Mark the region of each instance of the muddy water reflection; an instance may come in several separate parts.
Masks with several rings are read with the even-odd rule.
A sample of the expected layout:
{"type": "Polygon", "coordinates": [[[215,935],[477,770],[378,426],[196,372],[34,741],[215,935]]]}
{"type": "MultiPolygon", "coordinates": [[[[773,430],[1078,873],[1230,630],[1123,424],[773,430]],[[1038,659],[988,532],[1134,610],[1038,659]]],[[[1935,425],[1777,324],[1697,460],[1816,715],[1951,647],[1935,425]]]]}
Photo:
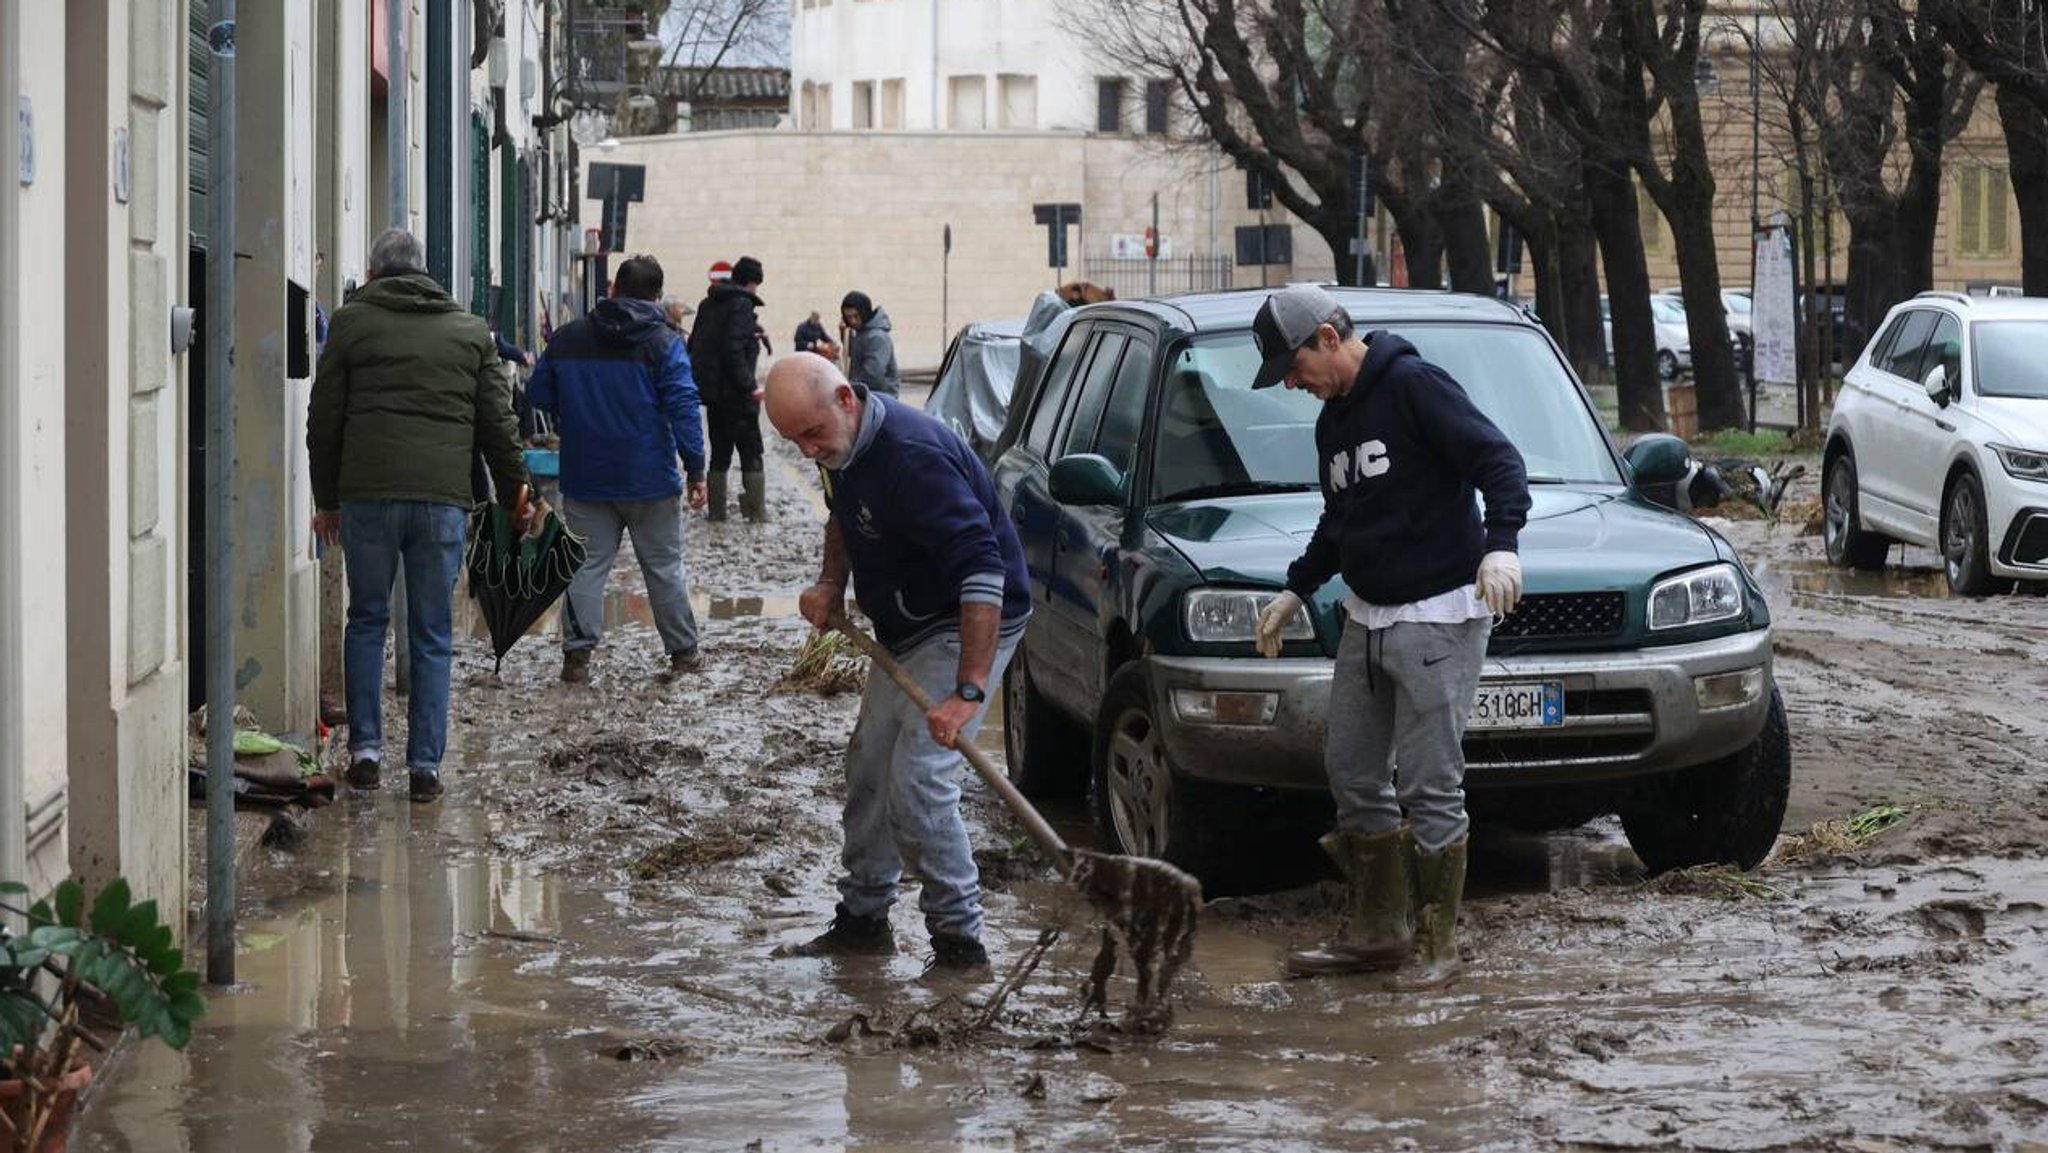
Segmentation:
{"type": "Polygon", "coordinates": [[[1789,593],[1810,593],[1836,596],[1859,597],[1944,599],[1950,596],[1942,569],[1893,565],[1878,571],[1865,571],[1837,568],[1824,562],[1796,560],[1766,560],[1753,563],[1752,571],[1768,596],[1778,600],[1789,593]]]}

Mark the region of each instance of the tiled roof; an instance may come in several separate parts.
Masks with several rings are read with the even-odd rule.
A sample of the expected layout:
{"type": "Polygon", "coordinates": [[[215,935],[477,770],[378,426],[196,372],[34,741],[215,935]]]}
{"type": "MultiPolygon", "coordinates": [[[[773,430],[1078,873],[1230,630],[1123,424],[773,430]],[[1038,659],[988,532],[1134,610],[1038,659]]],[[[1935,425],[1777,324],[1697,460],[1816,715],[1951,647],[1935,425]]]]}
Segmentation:
{"type": "MultiPolygon", "coordinates": [[[[790,89],[789,70],[780,68],[727,67],[711,70],[699,99],[708,102],[724,102],[750,100],[787,100],[790,89]]],[[[705,70],[698,68],[675,67],[664,69],[667,74],[665,88],[681,96],[689,93],[705,70]]]]}

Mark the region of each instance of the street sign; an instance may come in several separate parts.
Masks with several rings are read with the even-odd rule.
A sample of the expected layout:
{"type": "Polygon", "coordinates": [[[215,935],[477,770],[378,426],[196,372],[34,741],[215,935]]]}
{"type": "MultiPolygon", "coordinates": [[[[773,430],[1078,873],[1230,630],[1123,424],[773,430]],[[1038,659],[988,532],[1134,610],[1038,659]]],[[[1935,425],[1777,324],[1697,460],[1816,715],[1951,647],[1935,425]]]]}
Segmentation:
{"type": "MultiPolygon", "coordinates": [[[[1140,233],[1117,233],[1110,236],[1110,256],[1113,261],[1139,261],[1149,259],[1145,246],[1145,236],[1140,233]]],[[[1157,259],[1172,259],[1172,244],[1170,236],[1157,236],[1157,259]]]]}
{"type": "Polygon", "coordinates": [[[1239,226],[1235,230],[1236,265],[1247,266],[1292,263],[1291,228],[1283,223],[1261,226],[1239,226]]]}
{"type": "Polygon", "coordinates": [[[1070,225],[1079,226],[1082,217],[1081,204],[1068,202],[1038,203],[1033,206],[1034,221],[1048,229],[1048,266],[1057,269],[1064,268],[1068,263],[1066,228],[1070,225]]]}
{"type": "Polygon", "coordinates": [[[1272,204],[1272,190],[1266,175],[1258,169],[1247,169],[1247,205],[1249,209],[1262,211],[1270,208],[1272,204]]]}
{"type": "Polygon", "coordinates": [[[588,182],[588,195],[603,202],[600,226],[602,249],[607,252],[624,252],[626,243],[628,204],[644,200],[645,170],[644,165],[629,165],[592,162],[588,182]]]}

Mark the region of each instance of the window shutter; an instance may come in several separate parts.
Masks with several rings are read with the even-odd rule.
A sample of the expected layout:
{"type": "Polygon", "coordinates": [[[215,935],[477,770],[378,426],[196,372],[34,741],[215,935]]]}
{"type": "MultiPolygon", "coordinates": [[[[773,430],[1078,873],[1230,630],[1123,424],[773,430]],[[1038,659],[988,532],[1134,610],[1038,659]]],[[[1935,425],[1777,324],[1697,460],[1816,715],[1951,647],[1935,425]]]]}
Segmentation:
{"type": "Polygon", "coordinates": [[[1984,195],[1985,232],[1984,255],[1988,257],[2004,256],[2008,251],[2007,189],[2008,179],[2003,169],[1987,166],[1980,169],[1984,195]]]}
{"type": "Polygon", "coordinates": [[[1958,207],[1956,252],[1962,257],[1978,257],[1983,254],[1982,185],[1982,169],[1974,164],[1958,167],[1958,207]]]}

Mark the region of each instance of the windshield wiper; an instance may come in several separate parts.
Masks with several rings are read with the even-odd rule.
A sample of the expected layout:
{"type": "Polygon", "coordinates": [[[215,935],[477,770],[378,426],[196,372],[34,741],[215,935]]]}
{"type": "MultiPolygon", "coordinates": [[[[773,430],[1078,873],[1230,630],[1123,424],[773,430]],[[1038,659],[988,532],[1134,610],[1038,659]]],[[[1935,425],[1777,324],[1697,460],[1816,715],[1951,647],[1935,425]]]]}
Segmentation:
{"type": "Polygon", "coordinates": [[[1184,489],[1160,498],[1163,501],[1180,501],[1228,496],[1318,491],[1319,486],[1312,482],[1286,482],[1246,480],[1215,483],[1184,489]]]}
{"type": "Polygon", "coordinates": [[[1532,484],[1555,485],[1573,483],[1562,477],[1545,474],[1531,474],[1526,477],[1527,483],[1532,484]]]}

